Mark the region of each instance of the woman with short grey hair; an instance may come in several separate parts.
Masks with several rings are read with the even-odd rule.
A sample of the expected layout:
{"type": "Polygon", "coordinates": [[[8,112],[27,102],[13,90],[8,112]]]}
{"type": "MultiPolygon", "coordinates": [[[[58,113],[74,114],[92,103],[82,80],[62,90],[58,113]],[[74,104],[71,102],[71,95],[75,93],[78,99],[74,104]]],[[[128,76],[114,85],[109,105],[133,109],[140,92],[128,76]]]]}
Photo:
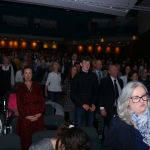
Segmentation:
{"type": "Polygon", "coordinates": [[[103,144],[101,148],[101,150],[149,150],[150,144],[150,100],[147,89],[141,82],[136,81],[132,81],[127,84],[126,85],[123,89],[119,98],[118,99],[118,116],[113,118],[110,125],[110,128],[105,139],[103,144]]]}

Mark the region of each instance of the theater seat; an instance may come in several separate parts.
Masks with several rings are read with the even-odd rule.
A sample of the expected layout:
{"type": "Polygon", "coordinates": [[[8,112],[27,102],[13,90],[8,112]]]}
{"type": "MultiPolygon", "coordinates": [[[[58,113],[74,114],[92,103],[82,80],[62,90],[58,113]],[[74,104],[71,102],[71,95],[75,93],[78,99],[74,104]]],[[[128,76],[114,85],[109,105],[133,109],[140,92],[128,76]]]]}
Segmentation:
{"type": "Polygon", "coordinates": [[[0,136],[0,150],[21,150],[21,146],[20,137],[16,134],[4,134],[0,136]]]}
{"type": "Polygon", "coordinates": [[[34,133],[32,137],[32,143],[38,142],[39,141],[45,138],[54,138],[56,134],[56,130],[45,130],[47,131],[42,131],[34,133]]]}
{"type": "Polygon", "coordinates": [[[91,140],[92,144],[90,150],[99,150],[101,145],[101,142],[98,137],[98,133],[95,127],[81,127],[82,130],[88,135],[91,140]]]}

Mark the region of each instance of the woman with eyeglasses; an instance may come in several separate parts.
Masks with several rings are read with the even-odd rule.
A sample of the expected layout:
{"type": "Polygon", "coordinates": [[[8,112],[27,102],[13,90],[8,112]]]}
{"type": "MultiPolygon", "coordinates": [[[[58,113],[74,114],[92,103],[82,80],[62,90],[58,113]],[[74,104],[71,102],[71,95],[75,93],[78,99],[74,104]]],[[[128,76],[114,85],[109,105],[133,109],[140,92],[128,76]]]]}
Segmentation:
{"type": "Polygon", "coordinates": [[[118,99],[118,107],[117,112],[118,110],[118,116],[113,118],[111,122],[109,130],[102,146],[100,150],[149,150],[150,146],[150,104],[149,100],[150,100],[147,89],[141,82],[136,81],[132,81],[127,84],[126,85],[123,89],[119,98],[118,99]]]}

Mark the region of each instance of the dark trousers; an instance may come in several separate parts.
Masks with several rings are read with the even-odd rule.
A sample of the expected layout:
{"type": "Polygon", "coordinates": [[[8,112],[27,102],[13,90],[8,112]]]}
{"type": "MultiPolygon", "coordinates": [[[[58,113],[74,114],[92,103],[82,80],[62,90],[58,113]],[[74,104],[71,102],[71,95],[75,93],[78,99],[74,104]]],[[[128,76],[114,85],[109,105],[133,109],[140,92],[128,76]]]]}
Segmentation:
{"type": "Polygon", "coordinates": [[[49,100],[51,100],[53,102],[57,102],[57,100],[61,98],[61,92],[56,92],[48,91],[48,96],[49,100]]]}
{"type": "Polygon", "coordinates": [[[89,111],[91,110],[86,111],[85,109],[80,106],[76,106],[75,109],[75,126],[78,127],[88,126],[89,127],[93,126],[94,116],[94,112],[89,111]],[[84,122],[85,120],[85,124],[84,126],[84,122]]]}

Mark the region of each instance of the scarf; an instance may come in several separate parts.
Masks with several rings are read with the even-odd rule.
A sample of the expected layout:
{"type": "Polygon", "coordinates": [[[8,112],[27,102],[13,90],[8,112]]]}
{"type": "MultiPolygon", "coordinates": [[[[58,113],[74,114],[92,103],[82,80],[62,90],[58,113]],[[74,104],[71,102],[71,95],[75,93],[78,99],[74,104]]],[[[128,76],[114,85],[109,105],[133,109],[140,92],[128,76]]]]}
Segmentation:
{"type": "Polygon", "coordinates": [[[138,115],[134,112],[130,113],[132,114],[131,119],[133,123],[135,123],[138,128],[139,131],[144,138],[143,137],[143,142],[147,144],[149,147],[150,145],[150,112],[147,108],[144,113],[140,115],[138,115]]]}

